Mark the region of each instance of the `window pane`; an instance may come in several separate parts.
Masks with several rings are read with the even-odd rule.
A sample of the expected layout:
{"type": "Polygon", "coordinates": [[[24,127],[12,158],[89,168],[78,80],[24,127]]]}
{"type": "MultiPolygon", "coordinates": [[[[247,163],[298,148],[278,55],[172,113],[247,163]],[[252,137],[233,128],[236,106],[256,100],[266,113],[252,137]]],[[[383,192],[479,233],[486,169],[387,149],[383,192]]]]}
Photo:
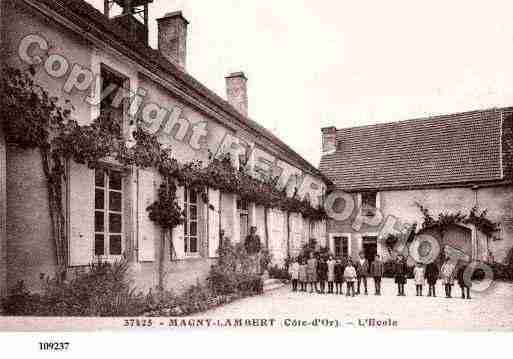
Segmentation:
{"type": "Polygon", "coordinates": [[[197,195],[196,191],[191,190],[190,193],[190,202],[191,204],[195,204],[197,201],[197,195]]]}
{"type": "Polygon", "coordinates": [[[104,209],[104,190],[102,189],[96,189],[95,192],[95,209],[104,209]]]}
{"type": "Polygon", "coordinates": [[[96,234],[95,237],[95,255],[99,256],[100,255],[104,255],[104,235],[100,234],[96,234]]]}
{"type": "Polygon", "coordinates": [[[195,237],[191,237],[190,240],[190,252],[192,253],[196,253],[198,251],[197,246],[197,238],[195,237]]]}
{"type": "Polygon", "coordinates": [[[109,232],[112,233],[121,233],[122,231],[122,216],[119,214],[111,214],[113,213],[109,214],[109,232]]]}
{"type": "Polygon", "coordinates": [[[185,187],[184,194],[184,202],[186,202],[187,204],[188,200],[188,196],[189,190],[186,188],[185,187]]]}
{"type": "Polygon", "coordinates": [[[104,212],[96,211],[95,214],[95,232],[103,232],[104,230],[104,212]]]}
{"type": "Polygon", "coordinates": [[[104,187],[104,171],[100,169],[95,171],[95,185],[98,187],[104,187]]]}
{"type": "Polygon", "coordinates": [[[109,191],[109,208],[112,212],[113,211],[121,212],[122,208],[122,196],[120,192],[117,192],[109,191]]]}
{"type": "Polygon", "coordinates": [[[378,195],[374,192],[365,192],[367,193],[362,193],[362,205],[365,206],[376,207],[376,195],[378,195]]]}
{"type": "Polygon", "coordinates": [[[186,235],[187,237],[188,233],[188,223],[189,222],[185,221],[184,226],[184,235],[186,235]]]}
{"type": "Polygon", "coordinates": [[[184,243],[184,253],[188,253],[188,238],[185,238],[184,243]]]}
{"type": "Polygon", "coordinates": [[[109,185],[110,189],[117,190],[121,190],[122,188],[122,177],[120,172],[113,171],[109,173],[109,185]]]}
{"type": "Polygon", "coordinates": [[[191,220],[196,220],[197,218],[197,206],[195,206],[191,205],[189,208],[189,215],[191,220]]]}
{"type": "Polygon", "coordinates": [[[191,220],[190,225],[190,235],[192,236],[196,236],[197,234],[197,222],[192,222],[191,220]]]}
{"type": "Polygon", "coordinates": [[[122,239],[121,235],[112,235],[110,236],[109,245],[109,249],[110,255],[121,255],[122,253],[122,239]]]}

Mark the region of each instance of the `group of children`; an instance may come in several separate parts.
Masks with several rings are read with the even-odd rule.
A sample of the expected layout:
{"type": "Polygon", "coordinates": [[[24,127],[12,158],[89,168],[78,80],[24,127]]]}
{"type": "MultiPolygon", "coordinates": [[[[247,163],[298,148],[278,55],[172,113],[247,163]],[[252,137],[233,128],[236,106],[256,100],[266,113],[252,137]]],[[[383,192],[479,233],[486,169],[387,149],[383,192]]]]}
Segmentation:
{"type": "MultiPolygon", "coordinates": [[[[308,292],[308,285],[311,293],[315,292],[323,294],[343,294],[343,284],[346,284],[346,296],[354,296],[362,294],[368,295],[368,278],[372,278],[374,282],[374,295],[381,296],[381,284],[384,273],[384,264],[381,260],[379,255],[376,255],[375,260],[369,263],[362,251],[356,261],[349,257],[343,260],[339,258],[318,256],[311,252],[307,258],[295,258],[289,266],[289,272],[292,282],[292,291],[308,292]]],[[[416,264],[413,270],[413,278],[416,288],[416,296],[423,296],[423,289],[426,281],[429,287],[428,296],[436,297],[436,282],[441,279],[445,289],[446,298],[452,298],[452,288],[456,279],[462,291],[462,299],[470,299],[470,287],[464,277],[466,265],[458,266],[447,258],[440,270],[435,262],[425,265],[420,263],[416,264]]],[[[393,273],[399,296],[405,296],[405,287],[408,279],[409,269],[405,258],[399,255],[393,266],[393,273]]]]}

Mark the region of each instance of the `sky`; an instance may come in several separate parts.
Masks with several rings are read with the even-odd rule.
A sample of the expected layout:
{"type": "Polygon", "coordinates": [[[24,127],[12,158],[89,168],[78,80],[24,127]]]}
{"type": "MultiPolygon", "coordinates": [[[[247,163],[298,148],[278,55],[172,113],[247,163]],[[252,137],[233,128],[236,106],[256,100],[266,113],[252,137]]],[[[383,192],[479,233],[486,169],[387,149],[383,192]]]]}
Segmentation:
{"type": "MultiPolygon", "coordinates": [[[[445,0],[415,1],[390,0],[386,1],[306,0],[156,0],[150,6],[150,45],[157,47],[156,19],[171,11],[182,10],[189,23],[187,71],[215,92],[225,98],[225,74],[243,70],[248,78],[249,116],[273,132],[314,165],[318,166],[321,155],[321,128],[326,126],[349,127],[479,109],[513,105],[513,3],[501,0],[475,1],[445,0]]],[[[104,0],[86,0],[102,11],[104,0]]]]}

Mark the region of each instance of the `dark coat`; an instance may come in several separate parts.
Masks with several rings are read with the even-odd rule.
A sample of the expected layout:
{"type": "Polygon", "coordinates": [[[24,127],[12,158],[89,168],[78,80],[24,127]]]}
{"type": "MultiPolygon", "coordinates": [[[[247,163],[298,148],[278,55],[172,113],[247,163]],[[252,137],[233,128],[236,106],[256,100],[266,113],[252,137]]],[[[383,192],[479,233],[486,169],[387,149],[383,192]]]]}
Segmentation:
{"type": "Polygon", "coordinates": [[[335,264],[334,272],[335,274],[335,282],[340,283],[342,283],[344,279],[344,270],[345,268],[343,264],[342,263],[340,263],[335,264]]]}
{"type": "Polygon", "coordinates": [[[326,262],[325,261],[321,261],[318,263],[317,270],[317,276],[319,281],[326,281],[327,279],[328,266],[326,262]]]}
{"type": "Polygon", "coordinates": [[[407,280],[408,267],[405,261],[400,261],[396,262],[394,267],[395,277],[395,283],[400,284],[406,284],[407,280]]]}
{"type": "Polygon", "coordinates": [[[257,235],[248,235],[245,240],[245,241],[244,245],[247,252],[247,253],[251,255],[259,253],[261,250],[261,241],[259,236],[257,235]]]}
{"type": "Polygon", "coordinates": [[[363,263],[364,264],[360,263],[360,261],[359,259],[353,262],[356,270],[357,276],[358,277],[369,277],[370,267],[368,260],[366,258],[363,263]]]}
{"type": "Polygon", "coordinates": [[[384,265],[382,261],[380,260],[376,260],[372,262],[370,269],[370,275],[373,277],[383,277],[384,273],[384,265]]]}
{"type": "Polygon", "coordinates": [[[433,262],[434,263],[431,263],[427,264],[425,273],[426,279],[429,285],[434,285],[436,284],[440,274],[439,269],[437,264],[433,262]]]}
{"type": "Polygon", "coordinates": [[[468,285],[465,283],[464,276],[465,270],[467,269],[467,265],[462,265],[458,268],[457,275],[457,280],[460,287],[465,287],[468,285]]]}

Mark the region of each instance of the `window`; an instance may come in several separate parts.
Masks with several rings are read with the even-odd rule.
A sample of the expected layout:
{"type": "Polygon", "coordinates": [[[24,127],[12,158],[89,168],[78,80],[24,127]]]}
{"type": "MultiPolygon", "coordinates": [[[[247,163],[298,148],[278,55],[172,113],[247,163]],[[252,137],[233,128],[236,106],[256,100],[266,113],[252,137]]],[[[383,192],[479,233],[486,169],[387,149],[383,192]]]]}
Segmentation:
{"type": "Polygon", "coordinates": [[[123,196],[122,174],[118,171],[103,169],[95,170],[95,238],[94,251],[96,256],[118,256],[122,255],[123,249],[123,196]]]}
{"type": "Polygon", "coordinates": [[[362,211],[363,215],[368,216],[373,216],[376,214],[377,204],[377,192],[363,192],[361,195],[362,211]]]}
{"type": "Polygon", "coordinates": [[[241,241],[245,239],[249,233],[249,219],[248,202],[244,200],[238,199],[237,202],[237,210],[239,214],[240,224],[240,235],[241,241]]]}
{"type": "Polygon", "coordinates": [[[127,104],[127,103],[123,98],[123,89],[127,89],[128,79],[118,74],[104,66],[101,67],[102,91],[102,97],[105,93],[105,97],[101,100],[100,107],[100,112],[102,116],[107,116],[110,120],[114,121],[119,128],[119,135],[122,135],[123,131],[123,127],[127,104]]]}
{"type": "Polygon", "coordinates": [[[334,240],[334,253],[336,257],[345,257],[349,255],[348,238],[346,237],[335,237],[334,240]]]}
{"type": "Polygon", "coordinates": [[[198,196],[196,191],[185,188],[184,204],[185,212],[184,235],[184,252],[186,255],[190,255],[194,256],[199,254],[198,244],[198,232],[199,228],[198,211],[198,196]]]}

